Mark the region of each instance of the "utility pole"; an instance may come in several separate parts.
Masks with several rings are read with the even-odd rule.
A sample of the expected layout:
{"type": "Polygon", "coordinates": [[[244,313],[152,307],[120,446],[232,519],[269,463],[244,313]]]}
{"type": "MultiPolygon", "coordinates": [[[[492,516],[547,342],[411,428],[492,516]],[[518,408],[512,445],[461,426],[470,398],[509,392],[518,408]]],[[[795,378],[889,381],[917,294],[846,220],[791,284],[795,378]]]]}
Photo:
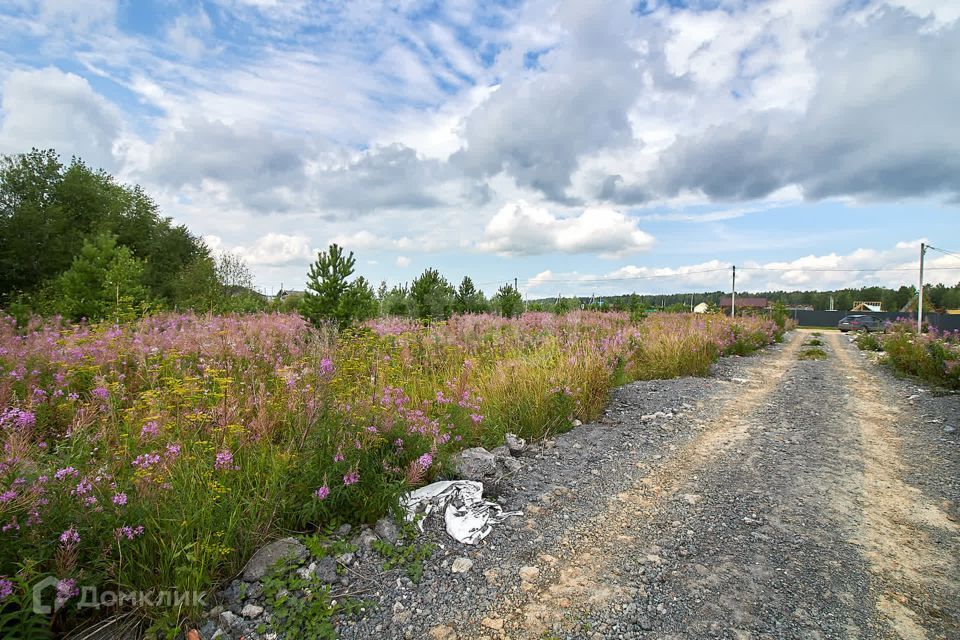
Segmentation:
{"type": "Polygon", "coordinates": [[[514,279],[514,287],[515,291],[518,291],[518,280],[516,276],[514,279]]]}
{"type": "Polygon", "coordinates": [[[733,264],[732,271],[732,290],[731,313],[731,318],[735,317],[736,289],[736,268],[733,264]]]}
{"type": "Polygon", "coordinates": [[[923,289],[924,283],[923,279],[924,265],[924,259],[927,246],[925,243],[921,243],[920,248],[920,261],[919,280],[918,303],[918,334],[922,334],[923,308],[923,289]]]}

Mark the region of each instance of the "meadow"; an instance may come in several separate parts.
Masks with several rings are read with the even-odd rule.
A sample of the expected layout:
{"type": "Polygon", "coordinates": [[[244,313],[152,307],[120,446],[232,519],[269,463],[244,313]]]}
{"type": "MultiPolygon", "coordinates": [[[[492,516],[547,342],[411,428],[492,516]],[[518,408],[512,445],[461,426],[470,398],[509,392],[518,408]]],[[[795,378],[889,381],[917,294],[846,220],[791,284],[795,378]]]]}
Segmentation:
{"type": "MultiPolygon", "coordinates": [[[[55,576],[59,608],[51,622],[58,629],[76,624],[81,585],[121,591],[205,591],[234,575],[261,544],[292,531],[313,531],[342,522],[371,522],[390,510],[401,493],[443,474],[452,453],[469,446],[497,446],[507,431],[534,440],[570,429],[574,420],[590,421],[602,411],[611,387],[634,380],[706,374],[720,354],[748,354],[779,338],[778,326],[766,319],[659,313],[635,322],[625,313],[574,312],[563,315],[528,313],[513,319],[467,314],[431,324],[385,317],[341,332],[313,329],[298,316],[287,314],[220,315],[160,314],[123,324],[68,324],[55,319],[18,326],[10,316],[0,320],[0,600],[3,614],[29,616],[30,586],[46,576],[55,576]]],[[[174,628],[190,609],[159,606],[138,611],[161,628],[174,628]]]]}

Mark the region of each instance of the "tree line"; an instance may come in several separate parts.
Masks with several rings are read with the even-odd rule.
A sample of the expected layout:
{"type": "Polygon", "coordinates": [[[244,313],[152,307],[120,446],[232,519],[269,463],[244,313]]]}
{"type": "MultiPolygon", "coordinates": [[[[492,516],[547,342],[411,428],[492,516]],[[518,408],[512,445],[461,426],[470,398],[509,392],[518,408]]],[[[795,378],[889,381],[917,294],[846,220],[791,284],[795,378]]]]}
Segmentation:
{"type": "Polygon", "coordinates": [[[250,310],[258,306],[249,270],[240,258],[227,254],[215,257],[201,239],[161,214],[157,203],[138,186],[124,185],[103,170],[94,170],[76,157],[65,165],[54,150],[33,150],[28,153],[0,157],[0,305],[17,317],[60,314],[71,320],[125,319],[159,309],[188,309],[217,312],[250,310]]]}
{"type": "Polygon", "coordinates": [[[443,320],[455,314],[466,314],[495,312],[506,317],[518,316],[525,310],[521,295],[512,285],[504,284],[490,300],[474,284],[471,278],[466,275],[456,288],[434,268],[428,268],[410,284],[396,285],[388,289],[387,281],[382,281],[376,291],[362,275],[350,280],[354,272],[355,260],[352,251],[348,254],[336,244],[331,244],[327,250],[319,253],[308,274],[307,287],[303,295],[292,298],[290,309],[295,309],[315,325],[332,322],[341,327],[376,316],[404,316],[424,320],[443,320]]]}
{"type": "MultiPolygon", "coordinates": [[[[778,302],[790,307],[804,305],[812,306],[816,310],[827,310],[831,308],[842,311],[848,311],[859,301],[880,302],[884,311],[898,311],[905,308],[916,309],[917,287],[904,285],[896,289],[878,286],[820,291],[738,291],[738,297],[758,297],[767,299],[771,304],[778,302]]],[[[713,307],[718,307],[722,299],[730,297],[730,292],[714,291],[710,292],[662,294],[627,294],[598,297],[594,296],[574,298],[561,303],[565,306],[574,305],[614,310],[628,310],[641,309],[654,310],[689,311],[691,306],[704,302],[713,307]]],[[[953,286],[941,284],[924,286],[924,308],[931,311],[951,309],[960,309],[960,283],[953,286]]],[[[530,301],[528,309],[551,310],[557,299],[545,298],[530,301]]]]}

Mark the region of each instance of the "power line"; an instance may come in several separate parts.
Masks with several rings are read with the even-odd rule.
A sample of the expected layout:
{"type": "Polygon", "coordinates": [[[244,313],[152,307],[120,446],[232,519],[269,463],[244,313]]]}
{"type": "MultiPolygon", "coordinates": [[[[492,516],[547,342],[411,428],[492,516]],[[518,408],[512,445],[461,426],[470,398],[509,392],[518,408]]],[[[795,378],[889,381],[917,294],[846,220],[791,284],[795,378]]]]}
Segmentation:
{"type": "Polygon", "coordinates": [[[960,258],[960,254],[942,249],[928,245],[925,246],[929,250],[934,250],[950,256],[960,258]]]}
{"type": "MultiPolygon", "coordinates": [[[[755,267],[741,267],[741,270],[777,272],[917,272],[920,268],[777,268],[755,267]]],[[[956,267],[938,267],[936,270],[960,270],[960,266],[956,267]]],[[[933,268],[925,268],[926,271],[934,270],[933,268]]]]}

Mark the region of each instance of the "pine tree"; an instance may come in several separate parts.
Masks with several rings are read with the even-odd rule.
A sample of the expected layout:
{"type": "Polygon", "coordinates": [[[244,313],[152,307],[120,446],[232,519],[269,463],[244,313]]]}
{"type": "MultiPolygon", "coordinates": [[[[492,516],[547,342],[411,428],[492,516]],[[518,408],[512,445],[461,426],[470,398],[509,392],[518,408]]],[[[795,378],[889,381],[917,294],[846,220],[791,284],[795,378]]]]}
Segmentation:
{"type": "Polygon", "coordinates": [[[371,285],[361,276],[351,282],[347,280],[354,273],[355,259],[352,252],[345,255],[343,249],[336,244],[331,244],[327,252],[320,252],[308,275],[307,289],[299,309],[301,315],[316,327],[326,323],[333,323],[342,329],[354,322],[363,320],[376,315],[377,309],[376,295],[371,285]]]}
{"type": "Polygon", "coordinates": [[[315,326],[319,326],[327,322],[333,322],[342,328],[348,325],[351,320],[341,302],[350,285],[347,279],[354,273],[355,259],[352,252],[345,256],[343,249],[334,243],[330,245],[328,251],[318,253],[317,259],[311,266],[308,276],[307,288],[300,309],[301,315],[315,326]]]}

